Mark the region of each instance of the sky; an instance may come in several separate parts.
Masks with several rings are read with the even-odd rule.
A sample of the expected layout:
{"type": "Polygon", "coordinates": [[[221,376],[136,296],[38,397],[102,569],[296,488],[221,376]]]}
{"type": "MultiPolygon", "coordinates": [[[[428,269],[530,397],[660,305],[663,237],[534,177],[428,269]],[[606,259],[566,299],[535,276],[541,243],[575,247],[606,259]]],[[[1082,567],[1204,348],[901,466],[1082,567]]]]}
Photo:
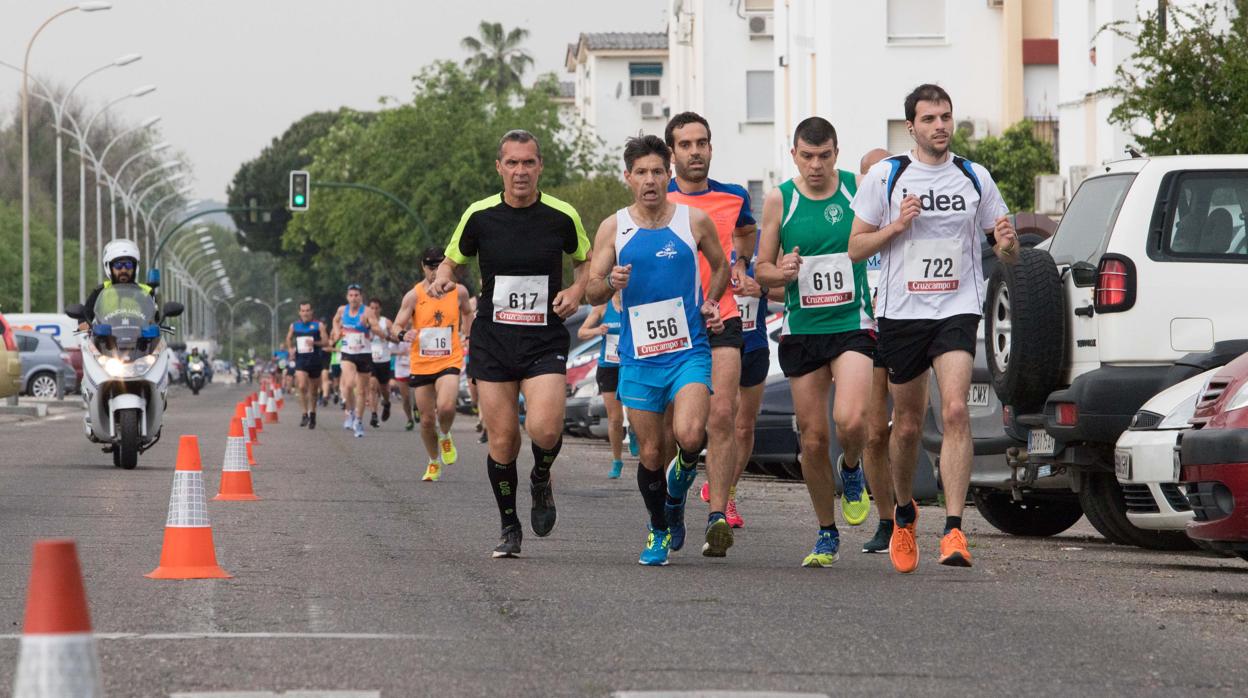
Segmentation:
{"type": "MultiPolygon", "coordinates": [[[[193,166],[195,198],[225,200],[225,190],[237,169],[305,113],[341,108],[376,109],[380,98],[387,96],[405,100],[411,96],[411,76],[433,60],[466,58],[458,43],[465,35],[476,35],[481,20],[500,21],[507,29],[520,25],[531,32],[526,46],[535,60],[534,74],[555,71],[566,80],[563,61],[567,45],[583,31],[664,31],[667,0],[594,1],[580,0],[472,0],[453,2],[409,0],[114,0],[112,9],[100,12],[71,12],[53,21],[38,38],[31,53],[31,74],[67,87],[87,72],[127,53],[141,53],[142,59],[127,66],[110,68],[86,80],[75,94],[85,96],[95,108],[142,85],[156,84],[156,92],[120,102],[109,111],[135,124],[152,115],[161,115],[160,129],[173,148],[182,152],[193,166]]],[[[46,17],[77,3],[70,0],[0,0],[0,61],[20,65],[27,41],[46,17]]],[[[7,120],[20,100],[20,73],[0,67],[0,112],[7,120]]]]}

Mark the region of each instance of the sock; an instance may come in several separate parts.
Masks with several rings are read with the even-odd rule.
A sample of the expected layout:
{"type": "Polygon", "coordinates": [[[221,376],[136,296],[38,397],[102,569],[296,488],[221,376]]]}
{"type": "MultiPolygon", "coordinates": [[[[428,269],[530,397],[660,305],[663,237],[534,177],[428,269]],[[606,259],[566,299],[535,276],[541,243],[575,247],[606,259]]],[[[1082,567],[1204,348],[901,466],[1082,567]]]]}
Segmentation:
{"type": "Polygon", "coordinates": [[[730,486],[729,499],[735,501],[736,495],[736,485],[730,486]]]}
{"type": "Polygon", "coordinates": [[[880,527],[886,531],[890,534],[894,528],[894,521],[891,519],[880,519],[880,527]]]}
{"type": "Polygon", "coordinates": [[[829,532],[835,534],[839,536],[839,532],[835,523],[830,524],[826,525],[821,524],[819,529],[821,533],[824,532],[829,532]]]}
{"type": "Polygon", "coordinates": [[[860,466],[860,460],[857,460],[851,465],[846,461],[842,458],[841,462],[842,464],[841,469],[845,471],[851,471],[857,470],[860,466]]]}
{"type": "Polygon", "coordinates": [[[500,514],[502,526],[506,527],[521,524],[516,514],[516,493],[518,476],[515,462],[505,463],[498,463],[487,455],[487,469],[492,488],[500,514]]]}
{"type": "Polygon", "coordinates": [[[962,520],[962,516],[947,516],[945,522],[944,533],[947,534],[952,530],[961,528],[962,520]]]}
{"type": "Polygon", "coordinates": [[[897,524],[903,526],[908,525],[914,522],[917,516],[917,512],[915,508],[913,500],[905,504],[896,508],[895,516],[897,524]]]}
{"type": "Polygon", "coordinates": [[[637,472],[637,483],[650,518],[650,524],[657,530],[667,530],[668,527],[664,511],[664,502],[666,498],[666,479],[662,470],[650,471],[639,462],[637,472]]]}
{"type": "Polygon", "coordinates": [[[550,475],[550,468],[560,452],[562,445],[562,437],[552,449],[543,449],[535,443],[530,443],[535,461],[535,463],[530,477],[533,482],[543,482],[549,479],[550,475]]]}
{"type": "Polygon", "coordinates": [[[705,448],[706,439],[704,437],[703,441],[695,448],[687,451],[682,447],[678,447],[678,462],[682,469],[695,467],[702,450],[705,448]]]}
{"type": "Polygon", "coordinates": [[[708,526],[718,520],[726,520],[726,516],[723,512],[713,511],[708,515],[708,526]]]}

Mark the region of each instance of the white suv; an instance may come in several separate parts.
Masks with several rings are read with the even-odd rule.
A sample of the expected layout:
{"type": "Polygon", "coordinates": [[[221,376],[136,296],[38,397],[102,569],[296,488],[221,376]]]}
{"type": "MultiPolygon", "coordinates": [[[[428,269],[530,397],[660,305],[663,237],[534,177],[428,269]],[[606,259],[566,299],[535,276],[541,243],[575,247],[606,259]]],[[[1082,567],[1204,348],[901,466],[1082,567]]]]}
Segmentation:
{"type": "Polygon", "coordinates": [[[1161,390],[1230,360],[1248,348],[1248,317],[1242,301],[1248,288],[1248,242],[1245,238],[1244,212],[1248,210],[1248,155],[1140,157],[1112,163],[1080,184],[1053,238],[1034,250],[1023,249],[1019,264],[999,267],[989,282],[985,311],[986,356],[997,394],[1006,406],[1007,432],[1026,445],[1011,461],[1022,482],[1035,482],[1038,474],[1067,475],[1091,524],[1111,541],[1160,549],[1191,547],[1183,532],[1142,530],[1128,519],[1123,492],[1114,473],[1114,446],[1142,405],[1161,390]]]}

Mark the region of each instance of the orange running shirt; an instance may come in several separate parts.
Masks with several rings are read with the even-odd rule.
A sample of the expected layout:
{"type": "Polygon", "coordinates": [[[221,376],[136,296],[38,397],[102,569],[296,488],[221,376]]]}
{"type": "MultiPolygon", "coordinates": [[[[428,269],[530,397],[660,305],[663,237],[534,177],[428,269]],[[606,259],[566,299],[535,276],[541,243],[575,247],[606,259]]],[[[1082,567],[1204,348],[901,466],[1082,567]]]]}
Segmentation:
{"type": "Polygon", "coordinates": [[[463,349],[459,332],[460,318],[460,301],[458,292],[445,294],[440,298],[433,298],[427,291],[423,282],[415,285],[416,301],[411,327],[420,335],[411,345],[410,364],[410,374],[424,376],[436,374],[446,369],[463,367],[463,349]]]}
{"type": "MultiPolygon", "coordinates": [[[[670,201],[698,208],[707,213],[715,224],[727,263],[733,263],[733,236],[737,228],[756,224],[752,215],[748,191],[739,185],[722,183],[712,179],[707,179],[708,189],[693,193],[684,193],[679,190],[674,176],[669,183],[668,197],[670,201]]],[[[726,319],[739,317],[739,312],[733,293],[731,280],[719,302],[721,318],[726,319]]],[[[711,276],[710,266],[705,257],[698,254],[704,296],[708,292],[711,276]]]]}

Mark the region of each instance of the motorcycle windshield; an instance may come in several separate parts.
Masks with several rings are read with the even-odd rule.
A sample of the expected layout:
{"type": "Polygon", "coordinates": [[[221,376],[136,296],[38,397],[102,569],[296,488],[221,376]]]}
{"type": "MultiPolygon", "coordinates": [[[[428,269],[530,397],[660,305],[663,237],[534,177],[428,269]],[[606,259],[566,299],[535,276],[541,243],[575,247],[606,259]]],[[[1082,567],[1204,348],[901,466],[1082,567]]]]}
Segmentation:
{"type": "Polygon", "coordinates": [[[136,285],[121,284],[102,289],[93,308],[95,321],[93,331],[96,346],[102,351],[124,358],[135,358],[148,354],[160,341],[159,330],[156,324],[157,309],[153,298],[136,285]]]}

